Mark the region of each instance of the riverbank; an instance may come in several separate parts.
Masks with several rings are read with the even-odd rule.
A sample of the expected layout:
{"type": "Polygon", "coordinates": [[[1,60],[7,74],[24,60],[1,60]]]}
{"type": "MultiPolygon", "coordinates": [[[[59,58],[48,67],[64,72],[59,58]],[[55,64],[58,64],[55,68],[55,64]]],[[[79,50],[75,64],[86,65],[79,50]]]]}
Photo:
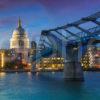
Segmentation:
{"type": "Polygon", "coordinates": [[[84,71],[91,71],[100,72],[100,68],[87,68],[89,69],[84,69],[84,71]]]}
{"type": "Polygon", "coordinates": [[[17,73],[15,72],[19,73],[28,72],[34,73],[41,72],[62,72],[64,70],[0,70],[0,72],[11,73],[17,73]]]}
{"type": "MultiPolygon", "coordinates": [[[[30,72],[34,73],[39,72],[63,72],[63,70],[0,70],[0,74],[1,72],[10,73],[14,73],[19,72],[17,73],[30,72]]],[[[84,71],[99,72],[100,72],[100,69],[96,68],[91,68],[89,69],[84,69],[84,71]]]]}
{"type": "Polygon", "coordinates": [[[20,73],[25,72],[31,72],[31,71],[19,70],[0,70],[0,72],[11,73],[15,73],[16,72],[20,73]]]}

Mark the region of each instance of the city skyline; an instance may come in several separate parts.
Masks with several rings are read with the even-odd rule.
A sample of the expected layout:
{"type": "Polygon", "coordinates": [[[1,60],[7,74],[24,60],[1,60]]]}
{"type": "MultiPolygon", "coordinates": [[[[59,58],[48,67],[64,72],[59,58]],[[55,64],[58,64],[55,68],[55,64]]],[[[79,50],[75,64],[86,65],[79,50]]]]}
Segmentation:
{"type": "Polygon", "coordinates": [[[30,40],[34,40],[37,41],[40,35],[41,31],[41,30],[48,29],[59,26],[59,25],[63,25],[70,22],[74,21],[82,17],[88,16],[89,15],[99,10],[100,1],[98,0],[92,0],[92,3],[91,0],[83,0],[85,1],[79,0],[54,0],[56,1],[49,0],[45,1],[45,0],[9,0],[2,0],[4,1],[0,1],[0,37],[0,48],[9,48],[9,42],[8,42],[12,35],[13,31],[13,30],[17,28],[17,22],[20,15],[21,21],[22,19],[22,24],[26,31],[27,31],[28,35],[30,38],[30,40]]]}
{"type": "Polygon", "coordinates": [[[95,100],[100,97],[100,0],[0,0],[0,100],[59,100],[95,100]]]}

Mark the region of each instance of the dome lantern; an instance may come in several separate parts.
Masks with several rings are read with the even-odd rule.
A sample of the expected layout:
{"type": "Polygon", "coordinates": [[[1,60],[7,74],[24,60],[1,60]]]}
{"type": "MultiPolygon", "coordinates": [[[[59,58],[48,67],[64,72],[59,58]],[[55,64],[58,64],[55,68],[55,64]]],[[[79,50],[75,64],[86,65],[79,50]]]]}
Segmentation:
{"type": "Polygon", "coordinates": [[[20,17],[19,18],[18,23],[18,27],[21,27],[22,25],[22,23],[20,17]]]}

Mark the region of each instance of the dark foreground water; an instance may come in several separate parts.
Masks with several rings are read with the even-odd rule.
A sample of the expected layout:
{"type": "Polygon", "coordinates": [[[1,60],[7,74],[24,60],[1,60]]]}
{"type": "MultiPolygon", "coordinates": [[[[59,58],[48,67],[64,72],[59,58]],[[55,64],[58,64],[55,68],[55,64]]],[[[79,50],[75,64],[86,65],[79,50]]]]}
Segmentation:
{"type": "Polygon", "coordinates": [[[85,77],[85,82],[80,83],[78,82],[65,82],[62,77],[62,73],[49,73],[38,75],[33,74],[29,73],[14,73],[10,74],[0,73],[0,100],[100,100],[100,72],[86,72],[84,73],[85,77]]]}

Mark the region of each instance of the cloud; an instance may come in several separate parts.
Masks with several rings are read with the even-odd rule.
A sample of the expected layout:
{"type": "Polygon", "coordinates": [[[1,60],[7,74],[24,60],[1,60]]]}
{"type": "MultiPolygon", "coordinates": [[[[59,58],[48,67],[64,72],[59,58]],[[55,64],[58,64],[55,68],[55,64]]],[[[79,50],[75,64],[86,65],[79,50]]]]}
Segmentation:
{"type": "Polygon", "coordinates": [[[33,3],[33,0],[0,0],[0,10],[4,10],[9,9],[16,7],[25,6],[26,5],[30,5],[32,1],[33,3]],[[31,1],[31,2],[30,3],[30,1],[31,1]]]}
{"type": "MultiPolygon", "coordinates": [[[[68,21],[68,22],[71,21],[78,19],[78,18],[86,15],[91,14],[96,11],[97,11],[98,8],[100,8],[100,0],[0,0],[0,33],[6,33],[11,33],[11,29],[12,31],[15,26],[16,29],[16,24],[19,16],[20,16],[23,22],[23,28],[25,24],[26,25],[25,28],[26,30],[28,27],[29,32],[31,32],[33,33],[33,37],[39,37],[41,30],[46,29],[57,26],[58,25],[62,25],[68,21]],[[1,28],[2,27],[4,28],[1,28]]],[[[1,34],[0,37],[0,39],[4,36],[1,34]]],[[[3,46],[4,39],[2,42],[1,46],[3,46]]],[[[8,34],[7,38],[10,37],[9,34],[8,34]]],[[[7,45],[6,43],[7,41],[4,44],[6,45],[7,45]]]]}
{"type": "Polygon", "coordinates": [[[99,5],[100,7],[100,0],[39,0],[41,4],[43,4],[46,8],[47,9],[51,11],[51,12],[56,11],[54,12],[59,12],[59,10],[63,10],[64,9],[69,10],[78,9],[79,10],[84,9],[88,9],[89,7],[99,5]]]}
{"type": "Polygon", "coordinates": [[[13,16],[8,17],[2,18],[0,20],[0,26],[12,25],[12,24],[16,23],[16,21],[17,17],[13,16]]]}
{"type": "Polygon", "coordinates": [[[100,0],[0,0],[0,10],[11,8],[23,6],[33,6],[33,4],[38,3],[40,3],[41,4],[49,10],[56,9],[56,10],[62,8],[73,8],[78,6],[83,7],[83,6],[88,4],[88,6],[90,6],[96,4],[100,4],[100,0]]]}

